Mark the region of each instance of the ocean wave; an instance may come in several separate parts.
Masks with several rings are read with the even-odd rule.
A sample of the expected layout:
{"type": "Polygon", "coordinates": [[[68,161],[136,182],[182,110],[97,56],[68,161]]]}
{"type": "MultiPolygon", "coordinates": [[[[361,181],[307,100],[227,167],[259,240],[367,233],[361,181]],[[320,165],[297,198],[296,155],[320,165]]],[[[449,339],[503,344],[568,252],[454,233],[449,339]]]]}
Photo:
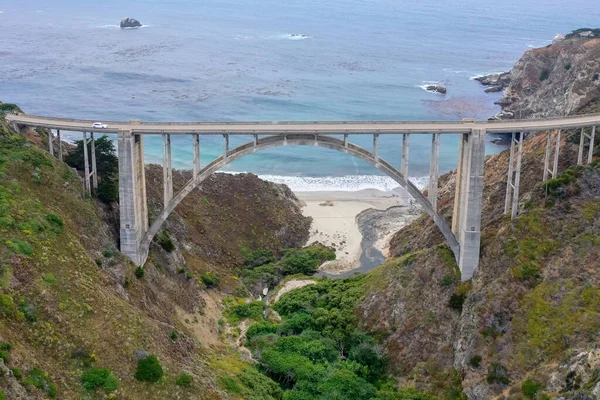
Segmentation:
{"type": "MultiPolygon", "coordinates": [[[[502,74],[503,72],[488,72],[490,73],[486,73],[475,75],[470,77],[469,80],[474,80],[478,78],[480,78],[491,75],[498,74],[502,74]]],[[[503,71],[505,72],[507,71],[503,71]]]]}
{"type": "MultiPolygon", "coordinates": [[[[286,184],[292,191],[301,192],[328,191],[357,191],[367,189],[375,189],[383,191],[390,191],[401,186],[389,176],[371,175],[351,175],[336,177],[304,177],[294,176],[262,175],[258,174],[261,179],[280,184],[286,184]]],[[[425,188],[428,182],[428,177],[411,177],[410,181],[421,190],[425,188]]],[[[241,172],[229,172],[235,174],[241,172]]]]}
{"type": "Polygon", "coordinates": [[[304,34],[299,34],[293,33],[291,34],[287,34],[273,35],[269,36],[270,39],[289,40],[303,40],[312,38],[311,36],[304,34]]]}
{"type": "MultiPolygon", "coordinates": [[[[97,26],[97,28],[108,29],[121,29],[119,24],[109,24],[107,25],[103,25],[97,26]]],[[[151,27],[151,25],[145,25],[145,24],[139,27],[134,27],[122,28],[127,30],[134,29],[138,29],[151,27]]]]}

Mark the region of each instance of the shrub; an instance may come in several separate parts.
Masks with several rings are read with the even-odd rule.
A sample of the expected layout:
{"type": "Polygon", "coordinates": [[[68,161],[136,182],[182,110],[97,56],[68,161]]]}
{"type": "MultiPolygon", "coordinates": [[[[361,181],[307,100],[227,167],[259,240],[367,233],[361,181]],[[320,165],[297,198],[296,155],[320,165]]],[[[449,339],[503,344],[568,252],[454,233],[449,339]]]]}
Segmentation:
{"type": "Polygon", "coordinates": [[[256,250],[247,255],[243,253],[245,256],[244,265],[250,268],[252,268],[267,264],[276,261],[272,251],[267,249],[263,249],[261,250],[256,250]]]}
{"type": "Polygon", "coordinates": [[[550,75],[550,71],[546,69],[545,69],[541,71],[539,79],[540,79],[540,82],[542,82],[548,79],[550,75]]]}
{"type": "Polygon", "coordinates": [[[569,63],[564,66],[565,70],[567,70],[567,71],[571,69],[572,67],[572,65],[573,64],[569,63]]]}
{"type": "Polygon", "coordinates": [[[201,279],[205,286],[209,288],[213,287],[217,287],[219,284],[220,280],[216,275],[209,271],[208,271],[201,274],[201,279]]]}
{"type": "Polygon", "coordinates": [[[47,220],[51,225],[53,229],[56,233],[61,233],[63,229],[64,225],[64,221],[58,216],[54,214],[48,214],[46,217],[47,220]]]}
{"type": "Polygon", "coordinates": [[[101,201],[106,204],[117,203],[119,202],[119,183],[117,178],[113,176],[105,177],[101,179],[96,190],[97,195],[100,200],[101,201]]]}
{"type": "Polygon", "coordinates": [[[156,241],[165,251],[170,252],[174,251],[175,247],[174,243],[169,234],[166,230],[162,230],[159,234],[156,235],[156,241]]]}
{"type": "Polygon", "coordinates": [[[478,368],[481,366],[482,358],[480,355],[475,355],[471,357],[468,364],[474,368],[478,368]]]}
{"type": "Polygon", "coordinates": [[[7,351],[8,351],[12,350],[12,346],[11,344],[2,342],[1,344],[0,342],[0,350],[7,351]]]}
{"type": "Polygon", "coordinates": [[[101,388],[107,393],[113,392],[118,388],[119,382],[118,378],[107,368],[93,368],[83,374],[81,379],[84,389],[88,391],[94,391],[101,388]]]}
{"type": "Polygon", "coordinates": [[[471,288],[471,284],[468,282],[460,284],[449,300],[448,306],[453,309],[454,309],[462,313],[463,305],[471,288]]]}
{"type": "Polygon", "coordinates": [[[246,338],[249,340],[256,336],[275,333],[277,332],[279,325],[274,323],[266,322],[260,322],[254,324],[249,327],[246,333],[246,338]]]}
{"type": "Polygon", "coordinates": [[[33,253],[33,248],[28,242],[17,239],[13,239],[15,240],[9,240],[5,242],[8,247],[16,253],[27,255],[32,255],[33,253]]]}
{"type": "Polygon", "coordinates": [[[524,282],[535,282],[541,277],[539,268],[535,264],[531,263],[522,263],[513,268],[513,276],[517,279],[524,282]]]}
{"type": "Polygon", "coordinates": [[[170,339],[175,342],[176,341],[177,341],[179,336],[177,332],[176,331],[172,331],[170,334],[170,339]]]}
{"type": "Polygon", "coordinates": [[[238,383],[230,377],[226,376],[222,376],[220,380],[223,385],[228,393],[242,393],[242,389],[238,383]]]}
{"type": "Polygon", "coordinates": [[[163,375],[163,370],[158,359],[155,355],[151,355],[138,361],[137,368],[134,376],[136,380],[150,382],[158,382],[163,375]]]}
{"type": "Polygon", "coordinates": [[[264,311],[266,307],[265,303],[260,301],[252,301],[254,302],[240,304],[235,307],[234,312],[235,315],[240,318],[261,319],[264,311]]]}
{"type": "Polygon", "coordinates": [[[4,391],[0,389],[0,400],[4,400],[6,399],[5,394],[5,392],[4,391]]]}
{"type": "Polygon", "coordinates": [[[139,266],[135,269],[135,274],[136,278],[140,279],[144,277],[144,271],[143,267],[139,266]]]}
{"type": "Polygon", "coordinates": [[[521,388],[523,393],[527,398],[531,399],[535,399],[538,393],[542,387],[542,384],[528,378],[522,383],[521,388]]]}
{"type": "Polygon", "coordinates": [[[505,367],[499,363],[492,363],[488,368],[488,373],[486,378],[487,384],[494,384],[496,383],[504,385],[508,385],[510,381],[508,374],[505,367]]]}
{"type": "Polygon", "coordinates": [[[455,281],[454,276],[450,275],[445,275],[440,282],[440,285],[444,287],[446,287],[451,286],[454,282],[455,281]]]}
{"type": "Polygon", "coordinates": [[[0,350],[0,359],[4,361],[7,364],[10,358],[10,357],[8,352],[4,350],[0,350]]]}
{"type": "Polygon", "coordinates": [[[0,103],[0,112],[17,111],[19,111],[20,110],[18,106],[16,104],[8,103],[0,103]]]}
{"type": "Polygon", "coordinates": [[[40,390],[45,391],[48,397],[52,398],[56,397],[58,392],[56,387],[49,379],[46,373],[45,373],[40,369],[36,367],[31,370],[28,374],[28,376],[23,382],[24,386],[31,385],[35,387],[40,390]]]}
{"type": "Polygon", "coordinates": [[[18,380],[20,380],[22,377],[22,371],[18,368],[12,368],[11,371],[14,377],[18,380]]]}
{"type": "Polygon", "coordinates": [[[179,386],[186,387],[190,387],[193,381],[193,377],[189,374],[182,372],[177,378],[175,382],[176,385],[179,386]]]}
{"type": "Polygon", "coordinates": [[[54,275],[51,273],[47,273],[42,275],[42,279],[46,284],[51,285],[55,284],[56,283],[56,279],[54,275]]]}
{"type": "Polygon", "coordinates": [[[114,251],[110,249],[108,249],[103,251],[103,256],[106,258],[112,258],[114,255],[114,251]]]}

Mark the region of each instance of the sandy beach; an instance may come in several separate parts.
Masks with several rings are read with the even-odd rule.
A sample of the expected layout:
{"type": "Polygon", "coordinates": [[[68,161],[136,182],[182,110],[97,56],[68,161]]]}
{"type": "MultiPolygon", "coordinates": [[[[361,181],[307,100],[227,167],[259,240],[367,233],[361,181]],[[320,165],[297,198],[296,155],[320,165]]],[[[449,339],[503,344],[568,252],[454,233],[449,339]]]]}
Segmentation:
{"type": "Polygon", "coordinates": [[[321,272],[328,274],[337,275],[361,268],[361,263],[366,264],[364,254],[367,246],[375,246],[381,253],[385,254],[385,247],[391,234],[408,222],[404,215],[410,217],[414,211],[412,204],[412,199],[402,188],[398,188],[387,192],[374,189],[369,189],[358,191],[333,191],[295,192],[296,196],[304,203],[303,214],[313,218],[309,243],[316,241],[335,248],[337,256],[336,260],[324,264],[321,268],[321,272]],[[374,224],[369,235],[362,235],[365,229],[358,224],[357,216],[369,209],[378,210],[377,214],[385,217],[385,213],[392,212],[397,217],[386,219],[386,224],[374,224]],[[397,219],[398,214],[403,217],[397,219]]]}

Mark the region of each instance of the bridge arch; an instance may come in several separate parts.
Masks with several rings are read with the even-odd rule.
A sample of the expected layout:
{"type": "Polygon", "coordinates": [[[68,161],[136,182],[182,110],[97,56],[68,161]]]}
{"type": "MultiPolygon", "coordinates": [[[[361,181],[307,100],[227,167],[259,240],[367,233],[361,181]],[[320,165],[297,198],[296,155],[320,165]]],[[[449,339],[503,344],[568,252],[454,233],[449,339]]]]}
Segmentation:
{"type": "Polygon", "coordinates": [[[199,171],[196,177],[191,179],[169,202],[160,214],[146,231],[140,243],[143,264],[147,258],[150,243],[170,214],[185,197],[211,175],[226,165],[249,154],[272,148],[293,145],[299,145],[321,147],[343,152],[358,158],[370,164],[390,177],[408,192],[434,220],[453,252],[457,261],[459,260],[460,248],[459,242],[444,218],[438,214],[429,201],[418,188],[389,163],[363,148],[351,143],[334,137],[309,134],[289,134],[284,136],[270,136],[259,138],[254,141],[239,146],[229,151],[224,155],[216,159],[199,171]]]}

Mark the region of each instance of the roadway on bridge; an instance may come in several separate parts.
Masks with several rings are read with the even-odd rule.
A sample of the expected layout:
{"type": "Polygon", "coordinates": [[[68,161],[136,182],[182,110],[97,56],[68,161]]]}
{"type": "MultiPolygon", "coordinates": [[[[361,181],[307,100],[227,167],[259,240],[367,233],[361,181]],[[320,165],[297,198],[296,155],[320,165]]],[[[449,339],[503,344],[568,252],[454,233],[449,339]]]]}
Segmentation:
{"type": "Polygon", "coordinates": [[[148,134],[160,134],[164,133],[175,134],[266,134],[270,135],[291,133],[326,134],[423,133],[421,134],[442,133],[447,134],[468,132],[474,129],[484,129],[490,133],[501,133],[538,131],[542,130],[587,127],[600,125],[600,114],[532,120],[486,121],[360,121],[328,122],[324,121],[288,122],[275,121],[271,122],[158,122],[144,123],[133,121],[128,122],[118,121],[102,121],[108,128],[93,128],[92,124],[97,121],[37,116],[20,113],[20,114],[6,114],[7,121],[23,125],[80,132],[116,133],[121,130],[130,130],[135,133],[148,134]]]}

